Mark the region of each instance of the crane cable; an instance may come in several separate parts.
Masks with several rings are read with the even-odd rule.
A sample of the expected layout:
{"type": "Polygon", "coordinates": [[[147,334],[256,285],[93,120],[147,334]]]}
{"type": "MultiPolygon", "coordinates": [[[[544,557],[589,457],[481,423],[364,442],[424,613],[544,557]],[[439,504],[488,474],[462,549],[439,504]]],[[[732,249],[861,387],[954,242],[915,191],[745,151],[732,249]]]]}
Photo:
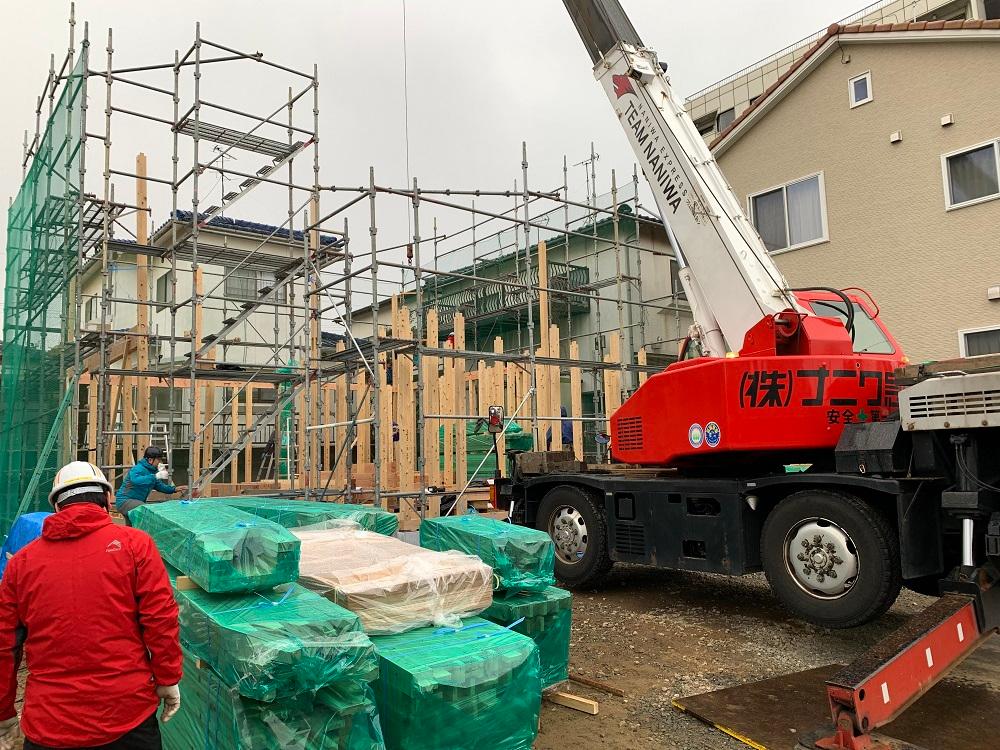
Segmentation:
{"type": "MultiPolygon", "coordinates": [[[[402,12],[402,41],[403,63],[403,108],[405,161],[406,189],[410,191],[412,184],[410,161],[409,127],[408,114],[408,63],[407,40],[406,11],[406,0],[401,0],[402,12]]],[[[412,235],[412,217],[411,212],[407,210],[408,237],[412,235]]]]}

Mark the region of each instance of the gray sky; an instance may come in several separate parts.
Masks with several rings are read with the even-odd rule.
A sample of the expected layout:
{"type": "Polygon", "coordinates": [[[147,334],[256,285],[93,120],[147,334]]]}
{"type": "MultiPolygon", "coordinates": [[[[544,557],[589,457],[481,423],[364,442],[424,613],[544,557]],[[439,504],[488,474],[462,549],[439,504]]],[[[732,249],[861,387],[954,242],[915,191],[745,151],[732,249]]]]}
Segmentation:
{"type": "MultiPolygon", "coordinates": [[[[626,178],[632,174],[633,156],[604,96],[590,72],[590,62],[560,1],[410,0],[406,3],[407,25],[410,171],[426,187],[505,189],[520,177],[521,141],[527,141],[533,188],[561,185],[564,153],[572,164],[586,158],[592,140],[601,156],[597,180],[606,187],[612,167],[626,178]]],[[[168,5],[120,0],[77,0],[78,40],[85,20],[90,23],[92,69],[102,70],[108,27],[114,27],[115,67],[172,61],[174,48],[187,49],[198,20],[205,37],[305,70],[318,63],[321,83],[321,170],[323,184],[362,185],[372,164],[380,183],[403,186],[405,178],[402,0],[222,1],[211,3],[177,0],[168,5]]],[[[676,3],[659,0],[623,0],[640,37],[669,64],[673,86],[684,96],[860,8],[864,0],[755,0],[676,3]]],[[[0,53],[5,110],[0,126],[0,196],[15,196],[19,185],[23,130],[34,128],[34,105],[48,71],[50,52],[66,54],[68,1],[38,0],[33,3],[2,3],[0,25],[7,32],[0,53]]],[[[226,104],[268,113],[280,105],[287,78],[277,79],[253,63],[219,65],[204,77],[207,94],[226,104]]],[[[169,137],[151,140],[149,124],[117,117],[113,137],[116,166],[127,169],[138,149],[149,153],[151,174],[169,175],[169,137]]],[[[274,193],[250,198],[231,213],[277,223],[286,215],[287,199],[274,193]]],[[[90,132],[103,131],[104,87],[92,78],[90,132]]],[[[89,191],[100,187],[101,144],[88,145],[89,191]]],[[[139,97],[131,103],[170,118],[169,102],[139,97]]],[[[166,218],[169,206],[167,195],[152,194],[155,224],[166,218]]],[[[583,200],[583,170],[577,167],[570,176],[570,197],[583,200]]],[[[250,169],[255,155],[240,154],[237,167],[250,169]]],[[[132,184],[119,184],[119,199],[131,199],[132,184]]],[[[388,220],[406,226],[401,213],[389,211],[388,220]]],[[[295,177],[312,179],[305,168],[295,177]]],[[[325,209],[337,202],[324,196],[325,209]]],[[[158,81],[169,88],[169,74],[158,81]]]]}

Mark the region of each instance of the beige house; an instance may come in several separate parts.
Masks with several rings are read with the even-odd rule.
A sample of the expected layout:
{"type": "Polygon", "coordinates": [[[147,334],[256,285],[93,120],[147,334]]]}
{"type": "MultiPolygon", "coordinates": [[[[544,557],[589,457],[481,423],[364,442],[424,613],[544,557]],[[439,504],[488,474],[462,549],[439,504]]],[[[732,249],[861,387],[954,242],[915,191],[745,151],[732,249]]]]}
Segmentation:
{"type": "Polygon", "coordinates": [[[1000,98],[997,94],[997,73],[1000,56],[1000,20],[833,27],[710,145],[738,198],[744,201],[760,234],[793,286],[863,287],[874,295],[885,321],[912,361],[1000,353],[1000,98]]]}
{"type": "MultiPolygon", "coordinates": [[[[685,106],[706,141],[710,141],[723,131],[814,46],[826,33],[826,29],[822,29],[710,85],[688,97],[685,106]]],[[[879,0],[837,22],[842,26],[853,24],[897,24],[917,21],[984,20],[1000,18],[1000,0],[879,0]]]]}

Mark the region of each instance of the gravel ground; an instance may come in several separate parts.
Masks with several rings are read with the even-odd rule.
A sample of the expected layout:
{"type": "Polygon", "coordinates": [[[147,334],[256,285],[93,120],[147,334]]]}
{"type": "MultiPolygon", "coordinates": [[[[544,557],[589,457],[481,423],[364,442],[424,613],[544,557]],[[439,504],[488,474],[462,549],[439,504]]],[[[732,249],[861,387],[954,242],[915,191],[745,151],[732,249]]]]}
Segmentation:
{"type": "Polygon", "coordinates": [[[632,750],[643,748],[690,750],[737,750],[748,747],[672,707],[672,699],[838,662],[845,663],[934,601],[905,590],[888,613],[867,626],[843,631],[826,630],[792,618],[773,597],[762,575],[732,578],[618,565],[601,591],[574,594],[571,670],[626,690],[626,698],[614,697],[571,682],[565,690],[600,701],[600,713],[595,717],[543,702],[541,727],[535,750],[632,750]]]}

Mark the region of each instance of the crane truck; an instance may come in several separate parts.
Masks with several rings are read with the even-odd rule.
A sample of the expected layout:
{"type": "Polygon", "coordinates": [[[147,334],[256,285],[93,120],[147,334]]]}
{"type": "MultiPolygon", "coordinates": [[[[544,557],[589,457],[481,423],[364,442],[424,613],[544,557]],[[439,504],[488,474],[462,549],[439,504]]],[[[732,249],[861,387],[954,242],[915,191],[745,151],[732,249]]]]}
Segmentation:
{"type": "Polygon", "coordinates": [[[613,465],[586,466],[566,454],[528,453],[510,456],[509,477],[498,482],[498,498],[517,522],[547,531],[555,543],[557,576],[568,586],[595,586],[617,561],[730,576],[763,571],[777,598],[798,617],[828,628],[856,627],[881,615],[905,586],[944,596],[905,630],[827,683],[836,733],[815,739],[817,749],[875,748],[870,732],[890,719],[1000,625],[1000,589],[994,586],[1000,553],[1000,360],[980,367],[972,359],[948,366],[913,367],[880,317],[876,302],[863,289],[791,288],[776,265],[677,96],[656,53],[645,46],[617,0],[563,0],[593,64],[593,70],[625,132],[648,183],[677,260],[693,319],[685,358],[648,377],[609,420],[613,465]]]}

